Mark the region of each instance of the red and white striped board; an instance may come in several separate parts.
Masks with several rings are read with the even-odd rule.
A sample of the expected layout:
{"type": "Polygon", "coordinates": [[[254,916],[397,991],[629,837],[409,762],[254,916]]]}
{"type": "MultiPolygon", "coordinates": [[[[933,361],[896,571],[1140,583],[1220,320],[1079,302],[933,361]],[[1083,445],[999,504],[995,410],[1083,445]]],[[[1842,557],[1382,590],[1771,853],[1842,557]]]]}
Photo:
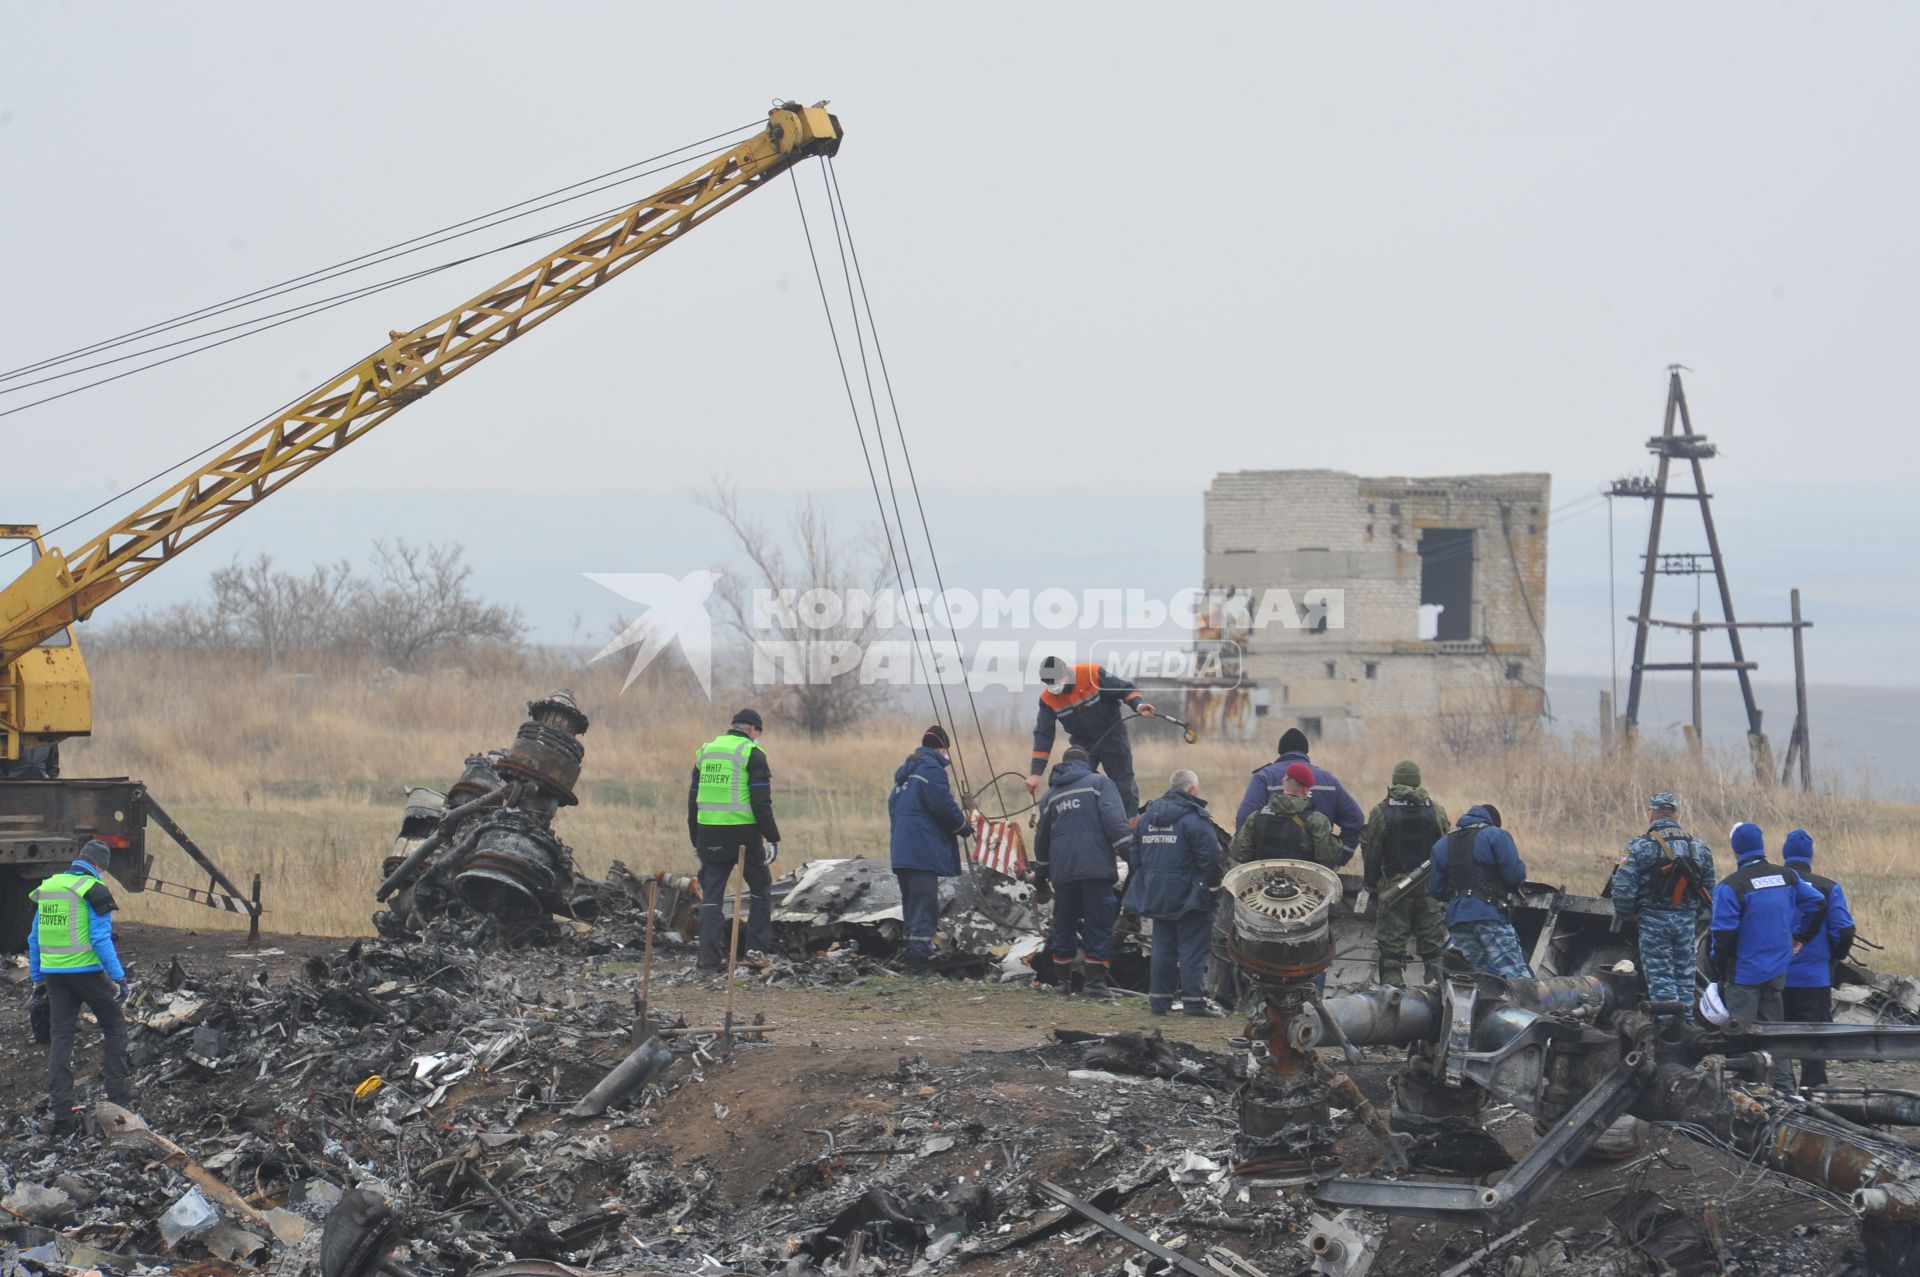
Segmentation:
{"type": "Polygon", "coordinates": [[[980,813],[975,813],[973,819],[975,834],[972,857],[978,863],[1010,878],[1020,878],[1027,872],[1028,864],[1022,831],[1017,820],[990,820],[980,813]]]}

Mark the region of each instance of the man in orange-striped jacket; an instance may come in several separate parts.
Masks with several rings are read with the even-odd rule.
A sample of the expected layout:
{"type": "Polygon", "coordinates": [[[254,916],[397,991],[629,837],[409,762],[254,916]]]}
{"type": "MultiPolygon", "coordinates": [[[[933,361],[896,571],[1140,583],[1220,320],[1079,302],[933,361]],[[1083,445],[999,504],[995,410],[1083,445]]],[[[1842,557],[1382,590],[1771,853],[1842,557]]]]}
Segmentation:
{"type": "Polygon", "coordinates": [[[1058,656],[1046,658],[1041,667],[1042,692],[1033,735],[1034,744],[1027,787],[1030,793],[1036,792],[1049,761],[1058,724],[1067,727],[1069,746],[1086,750],[1094,767],[1108,776],[1118,789],[1129,821],[1140,811],[1139,797],[1124,712],[1127,708],[1146,718],[1156,714],[1153,706],[1144,702],[1138,688],[1091,662],[1070,665],[1058,656]]]}

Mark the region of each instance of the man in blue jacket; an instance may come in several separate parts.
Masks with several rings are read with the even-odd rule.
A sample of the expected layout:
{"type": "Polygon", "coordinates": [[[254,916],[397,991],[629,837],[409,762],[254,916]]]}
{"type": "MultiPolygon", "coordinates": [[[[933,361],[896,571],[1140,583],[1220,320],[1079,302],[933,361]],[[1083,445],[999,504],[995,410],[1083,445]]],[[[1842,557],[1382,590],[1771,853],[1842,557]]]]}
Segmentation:
{"type": "Polygon", "coordinates": [[[1196,773],[1185,769],[1173,772],[1167,793],[1147,806],[1133,831],[1125,905],[1152,921],[1149,1013],[1162,1016],[1169,1012],[1177,982],[1185,1016],[1221,1019],[1225,1014],[1206,997],[1208,959],[1212,928],[1212,901],[1224,869],[1219,836],[1207,813],[1196,773]]]}
{"type": "Polygon", "coordinates": [[[120,1007],[128,993],[127,977],[114,943],[111,914],[117,906],[97,866],[106,863],[110,848],[92,839],[66,872],[45,878],[32,893],[36,917],[29,933],[30,976],[46,989],[50,1008],[49,1094],[56,1135],[71,1132],[79,1126],[79,1111],[73,1102],[72,1056],[81,1006],[91,1008],[102,1031],[105,1045],[104,1083],[109,1099],[125,1107],[133,1102],[128,1077],[126,1020],[120,1007]]]}
{"type": "MultiPolygon", "coordinates": [[[[1827,900],[1792,868],[1766,862],[1763,830],[1753,823],[1736,825],[1729,839],[1739,868],[1715,887],[1711,926],[1712,960],[1723,1003],[1734,1019],[1752,1022],[1778,1022],[1784,1018],[1783,993],[1786,975],[1795,954],[1822,925],[1820,910],[1827,900]]],[[[1771,1082],[1778,1091],[1789,1092],[1793,1087],[1792,1071],[1785,1057],[1776,1060],[1771,1082]]]]}
{"type": "MultiPolygon", "coordinates": [[[[1855,940],[1855,922],[1840,883],[1812,871],[1814,841],[1805,830],[1796,828],[1788,834],[1783,844],[1783,858],[1787,866],[1820,893],[1825,902],[1821,910],[1823,923],[1794,955],[1788,967],[1783,994],[1783,1019],[1792,1022],[1825,1023],[1832,1021],[1832,988],[1835,967],[1847,957],[1855,940]]],[[[1825,1086],[1829,1080],[1825,1061],[1816,1059],[1802,1060],[1801,1085],[1808,1088],[1825,1086]]]]}
{"type": "Polygon", "coordinates": [[[938,878],[957,876],[961,871],[958,840],[972,830],[952,791],[947,771],[949,764],[949,738],[944,728],[936,724],[927,729],[919,746],[894,773],[894,787],[888,798],[891,867],[900,886],[905,936],[905,969],[913,975],[928,971],[938,916],[938,878]]]}
{"type": "Polygon", "coordinates": [[[1115,894],[1118,858],[1126,853],[1131,835],[1115,781],[1093,770],[1086,751],[1070,747],[1049,775],[1049,788],[1040,808],[1034,842],[1034,873],[1047,875],[1054,895],[1050,949],[1063,993],[1073,993],[1072,975],[1078,952],[1085,950],[1080,967],[1086,996],[1103,999],[1115,996],[1110,985],[1108,955],[1119,902],[1115,894]]]}
{"type": "Polygon", "coordinates": [[[1445,903],[1449,945],[1461,953],[1473,968],[1508,979],[1534,978],[1509,919],[1511,893],[1525,881],[1526,868],[1510,835],[1500,827],[1499,812],[1492,804],[1477,804],[1460,817],[1455,829],[1436,842],[1431,853],[1430,894],[1445,903]]]}
{"type": "Polygon", "coordinates": [[[1234,825],[1236,831],[1256,812],[1266,806],[1271,796],[1281,791],[1289,764],[1300,763],[1312,768],[1316,779],[1310,794],[1310,805],[1336,827],[1344,852],[1339,863],[1346,864],[1357,850],[1367,817],[1357,802],[1332,773],[1312,763],[1308,756],[1309,740],[1299,727],[1291,727],[1279,738],[1277,758],[1253,772],[1236,814],[1234,825]]]}

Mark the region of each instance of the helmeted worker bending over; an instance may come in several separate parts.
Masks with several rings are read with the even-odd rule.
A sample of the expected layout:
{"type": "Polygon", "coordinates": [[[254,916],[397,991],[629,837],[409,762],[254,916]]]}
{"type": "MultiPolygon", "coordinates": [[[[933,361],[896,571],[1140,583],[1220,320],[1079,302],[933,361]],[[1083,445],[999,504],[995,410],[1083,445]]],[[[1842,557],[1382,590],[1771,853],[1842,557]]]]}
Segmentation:
{"type": "Polygon", "coordinates": [[[42,880],[32,894],[36,914],[29,935],[30,978],[45,989],[50,1011],[49,1096],[56,1135],[78,1129],[79,1111],[74,1104],[71,1061],[81,1006],[92,1010],[101,1029],[105,1047],[103,1079],[108,1098],[118,1105],[131,1106],[132,1094],[128,1078],[127,1027],[121,1005],[128,993],[126,973],[115,946],[111,916],[117,905],[97,866],[106,863],[111,850],[100,840],[90,840],[67,871],[42,880]]]}
{"type": "Polygon", "coordinates": [[[1046,658],[1040,672],[1045,689],[1040,696],[1033,736],[1033,753],[1027,787],[1030,794],[1037,792],[1051,755],[1058,724],[1067,727],[1069,745],[1083,750],[1092,765],[1113,780],[1129,820],[1139,811],[1139,794],[1123,710],[1128,707],[1144,718],[1155,716],[1155,709],[1133,684],[1090,662],[1071,665],[1058,656],[1046,658]]]}
{"type": "Polygon", "coordinates": [[[746,926],[748,949],[766,952],[771,950],[771,864],[777,859],[780,837],[772,806],[770,771],[764,751],[756,744],[765,729],[760,714],[749,707],[736,713],[728,730],[700,747],[693,768],[688,794],[688,831],[699,862],[699,970],[711,973],[726,970],[728,937],[723,905],[731,873],[744,848],[744,879],[749,896],[746,926]]]}

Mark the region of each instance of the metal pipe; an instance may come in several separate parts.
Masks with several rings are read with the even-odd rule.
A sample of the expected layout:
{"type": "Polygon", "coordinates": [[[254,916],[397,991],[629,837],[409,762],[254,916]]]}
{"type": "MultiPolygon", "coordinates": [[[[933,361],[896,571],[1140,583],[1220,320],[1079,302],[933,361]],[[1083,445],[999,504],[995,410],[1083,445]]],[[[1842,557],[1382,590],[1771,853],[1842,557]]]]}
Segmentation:
{"type": "Polygon", "coordinates": [[[1400,1044],[1430,1038],[1438,1022],[1437,995],[1426,990],[1400,991],[1376,990],[1317,1000],[1317,1008],[1303,1008],[1298,1016],[1302,1029],[1295,1042],[1302,1047],[1315,1045],[1324,1037],[1344,1040],[1356,1045],[1400,1044]],[[1321,1014],[1337,1023],[1337,1035],[1321,1019],[1321,1014]]]}
{"type": "Polygon", "coordinates": [[[248,904],[252,931],[257,935],[258,915],[257,889],[254,899],[250,900],[242,892],[164,809],[148,790],[146,794],[148,814],[204,871],[234,899],[248,904]]]}
{"type": "Polygon", "coordinates": [[[432,833],[420,843],[380,886],[376,893],[376,900],[384,902],[392,894],[410,883],[416,877],[428,857],[441,846],[462,819],[506,794],[514,782],[506,782],[480,796],[445,813],[432,833]]]}
{"type": "Polygon", "coordinates": [[[564,1116],[579,1118],[598,1116],[610,1106],[638,1090],[664,1073],[673,1061],[672,1051],[658,1035],[650,1037],[621,1061],[584,1097],[573,1107],[565,1111],[564,1116]]]}

